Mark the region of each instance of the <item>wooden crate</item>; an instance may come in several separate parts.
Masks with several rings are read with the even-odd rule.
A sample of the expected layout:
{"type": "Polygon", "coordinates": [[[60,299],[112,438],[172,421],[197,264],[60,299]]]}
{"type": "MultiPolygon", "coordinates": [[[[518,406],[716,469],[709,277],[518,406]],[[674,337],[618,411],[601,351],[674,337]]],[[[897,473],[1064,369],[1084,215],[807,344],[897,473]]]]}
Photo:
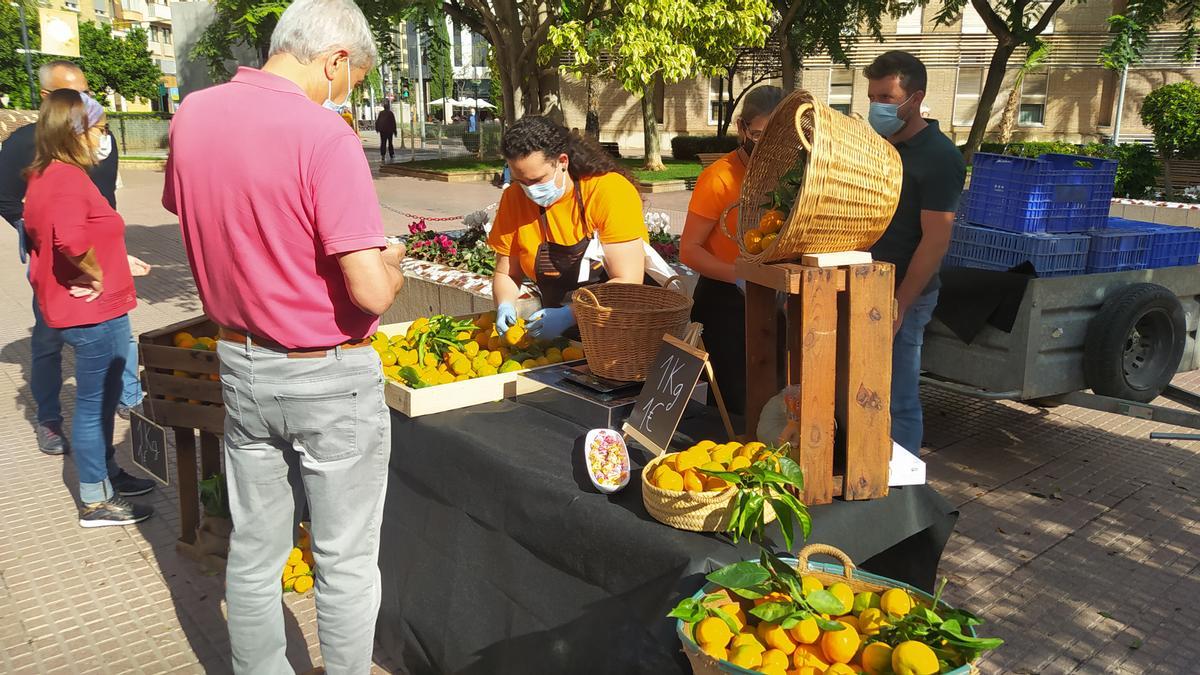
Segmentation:
{"type": "Polygon", "coordinates": [[[213,379],[219,372],[219,359],[215,352],[178,348],[173,345],[174,335],[184,330],[196,337],[216,338],[217,326],[203,315],[139,335],[139,360],[143,367],[142,380],[147,397],[145,405],[146,416],[174,432],[176,455],[176,482],[180,515],[180,536],[177,546],[178,552],[198,560],[204,557],[195,547],[200,518],[198,480],[222,472],[220,436],[223,432],[225,415],[220,382],[213,379]],[[198,374],[205,378],[187,378],[175,376],[175,370],[198,374]]]}
{"type": "MultiPolygon", "coordinates": [[[[520,375],[541,368],[536,368],[508,373],[499,373],[495,375],[419,389],[412,388],[403,383],[387,378],[385,388],[385,398],[389,407],[409,417],[415,417],[439,413],[502,400],[540,390],[544,386],[520,375]]],[[[406,333],[413,321],[380,326],[379,330],[391,336],[406,333]]],[[[454,317],[461,319],[475,319],[474,315],[454,317]]],[[[580,343],[571,343],[575,346],[582,348],[580,343]]]]}
{"type": "Polygon", "coordinates": [[[786,385],[798,385],[800,393],[790,411],[789,436],[793,443],[793,455],[805,475],[803,501],[808,504],[829,503],[837,494],[846,499],[869,499],[887,496],[891,450],[890,398],[894,304],[894,265],[877,262],[826,268],[789,264],[761,264],[738,260],[738,276],[746,280],[747,431],[754,435],[764,405],[779,392],[778,358],[785,358],[786,385]],[[785,353],[777,353],[776,292],[787,294],[788,322],[785,353]],[[846,466],[842,476],[834,473],[835,425],[845,436],[846,466]]]}

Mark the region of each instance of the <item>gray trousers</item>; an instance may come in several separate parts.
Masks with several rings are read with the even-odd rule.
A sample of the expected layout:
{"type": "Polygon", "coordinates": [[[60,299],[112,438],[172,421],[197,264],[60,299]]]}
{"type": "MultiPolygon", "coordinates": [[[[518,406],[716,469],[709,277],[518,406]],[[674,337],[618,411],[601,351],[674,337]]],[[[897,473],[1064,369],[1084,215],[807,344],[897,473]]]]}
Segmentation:
{"type": "Polygon", "coordinates": [[[390,451],[390,416],[384,399],[381,360],[372,348],[336,349],[319,358],[294,358],[259,347],[221,341],[218,345],[226,418],[224,446],[233,527],[226,577],[226,599],[234,669],[238,674],[269,675],[294,673],[287,660],[280,576],[293,543],[294,522],[302,488],[311,516],[319,642],[328,675],[364,675],[371,669],[375,622],[380,605],[379,533],[390,451]]]}

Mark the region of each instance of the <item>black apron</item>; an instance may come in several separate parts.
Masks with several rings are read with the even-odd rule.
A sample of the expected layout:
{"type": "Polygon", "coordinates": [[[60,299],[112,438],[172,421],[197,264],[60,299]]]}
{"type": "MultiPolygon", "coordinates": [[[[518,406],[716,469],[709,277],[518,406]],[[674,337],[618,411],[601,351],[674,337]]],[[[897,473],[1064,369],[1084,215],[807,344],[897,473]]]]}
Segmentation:
{"type": "Polygon", "coordinates": [[[541,298],[542,306],[548,308],[561,307],[573,291],[583,286],[608,281],[608,275],[601,261],[592,262],[583,282],[579,281],[581,267],[584,263],[583,257],[591,241],[593,232],[588,223],[578,182],[574,188],[575,201],[584,227],[584,237],[574,245],[563,245],[551,241],[551,235],[545,207],[540,208],[539,219],[542,228],[543,240],[537,251],[535,261],[535,278],[541,298]]]}

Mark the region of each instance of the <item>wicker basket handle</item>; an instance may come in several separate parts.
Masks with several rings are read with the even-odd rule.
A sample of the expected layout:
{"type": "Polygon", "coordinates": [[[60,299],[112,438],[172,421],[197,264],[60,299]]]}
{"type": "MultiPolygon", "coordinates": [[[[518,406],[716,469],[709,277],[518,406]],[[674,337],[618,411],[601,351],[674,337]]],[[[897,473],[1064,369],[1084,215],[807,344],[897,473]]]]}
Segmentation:
{"type": "Polygon", "coordinates": [[[601,305],[598,299],[591,290],[585,287],[581,287],[575,291],[575,302],[579,304],[585,296],[590,300],[589,304],[599,309],[608,309],[601,305]]]}
{"type": "Polygon", "coordinates": [[[795,115],[795,120],[797,135],[800,143],[803,147],[805,151],[811,153],[812,150],[811,143],[804,132],[803,126],[801,122],[805,114],[813,114],[814,105],[811,103],[804,103],[797,107],[795,115]]]}
{"type": "Polygon", "coordinates": [[[847,554],[836,547],[824,544],[812,544],[801,549],[797,555],[797,569],[803,573],[808,567],[809,558],[814,555],[823,554],[836,558],[842,564],[844,577],[851,580],[855,566],[847,554]]]}
{"type": "Polygon", "coordinates": [[[730,236],[728,230],[725,226],[725,222],[728,215],[732,210],[739,207],[741,203],[740,199],[734,201],[723,209],[714,225],[722,235],[732,242],[737,243],[736,238],[730,236]]]}
{"type": "Polygon", "coordinates": [[[678,275],[672,275],[663,281],[662,286],[663,288],[667,288],[672,284],[676,284],[678,293],[685,294],[685,287],[682,278],[678,275]]]}

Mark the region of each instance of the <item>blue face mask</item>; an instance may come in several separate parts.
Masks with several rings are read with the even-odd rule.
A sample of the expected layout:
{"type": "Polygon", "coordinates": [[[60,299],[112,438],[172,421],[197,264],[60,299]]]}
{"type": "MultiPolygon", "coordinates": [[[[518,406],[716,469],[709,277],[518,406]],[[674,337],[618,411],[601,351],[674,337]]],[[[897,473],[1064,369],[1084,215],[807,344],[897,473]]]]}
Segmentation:
{"type": "Polygon", "coordinates": [[[892,104],[873,102],[869,106],[868,122],[875,131],[885,138],[889,137],[900,131],[905,126],[906,122],[898,117],[899,108],[911,101],[911,96],[900,104],[892,104]]]}
{"type": "Polygon", "coordinates": [[[327,98],[322,105],[327,109],[331,110],[336,113],[340,114],[349,109],[350,105],[351,83],[352,82],[349,58],[346,59],[347,79],[347,84],[348,90],[345,99],[339,104],[332,101],[332,80],[328,81],[328,89],[327,98]]]}
{"type": "Polygon", "coordinates": [[[530,186],[522,183],[520,184],[527,197],[536,204],[546,209],[564,196],[566,184],[565,172],[559,171],[564,176],[560,186],[557,173],[551,180],[530,186]]]}

